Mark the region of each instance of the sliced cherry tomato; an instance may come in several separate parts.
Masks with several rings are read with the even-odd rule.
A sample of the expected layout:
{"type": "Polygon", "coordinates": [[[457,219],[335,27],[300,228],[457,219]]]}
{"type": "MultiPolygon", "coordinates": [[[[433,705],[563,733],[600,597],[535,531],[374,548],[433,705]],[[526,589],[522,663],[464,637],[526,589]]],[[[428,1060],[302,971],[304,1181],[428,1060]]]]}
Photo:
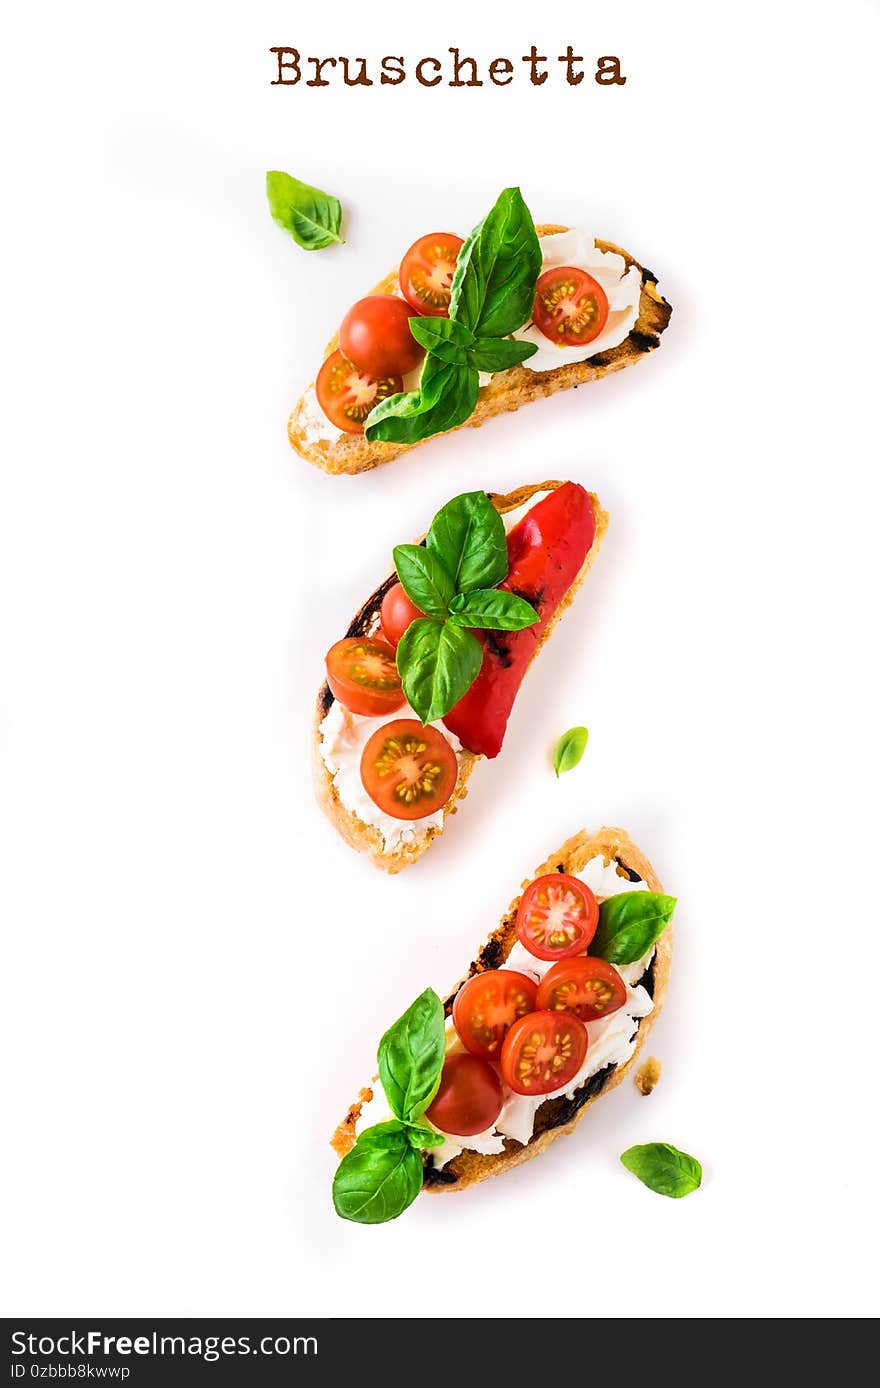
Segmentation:
{"type": "Polygon", "coordinates": [[[362,433],[365,419],[378,402],[403,390],[402,376],[392,374],[376,379],[364,374],[337,349],[327,357],[320,368],[316,381],[316,392],[319,405],[329,420],[338,428],[349,433],[362,433]]]}
{"type": "Polygon", "coordinates": [[[334,644],[326,656],[327,682],[335,698],[352,713],[370,716],[393,713],[405,703],[394,651],[386,642],[371,638],[354,637],[344,639],[334,644]]]}
{"type": "Polygon", "coordinates": [[[345,356],[363,371],[375,378],[401,376],[414,369],[424,357],[425,351],[410,332],[409,322],[415,311],[397,295],[380,294],[368,296],[354,304],[343,319],[339,332],[340,347],[345,356]]]}
{"type": "Polygon", "coordinates": [[[390,644],[396,647],[405,631],[413,620],[425,616],[411,601],[399,581],[389,589],[382,602],[380,612],[380,621],[383,634],[390,644]]]}
{"type": "Polygon", "coordinates": [[[572,1081],[581,1069],[588,1050],[588,1036],[583,1022],[570,1014],[547,1011],[536,1011],[522,1018],[512,1026],[505,1039],[501,1055],[501,1068],[504,1081],[515,1093],[526,1095],[546,1094],[564,1087],[572,1081]]]}
{"type": "Polygon", "coordinates": [[[425,316],[448,316],[452,282],[459,253],[464,243],[462,239],[450,233],[439,232],[423,236],[412,245],[404,256],[399,269],[399,283],[405,299],[418,314],[425,316]]]}
{"type": "Polygon", "coordinates": [[[583,346],[597,338],[605,326],[609,311],[608,299],[602,286],[586,271],[573,267],[558,267],[546,271],[537,281],[533,318],[534,323],[551,342],[566,346],[583,346]]]}
{"type": "Polygon", "coordinates": [[[553,965],[538,985],[537,1009],[570,1013],[586,1023],[600,1019],[618,1010],[626,1000],[626,985],[615,967],[603,959],[582,956],[563,960],[553,965]]]}
{"type": "Polygon", "coordinates": [[[598,923],[599,909],[596,898],[588,886],[575,877],[559,873],[553,873],[537,879],[527,887],[521,898],[516,921],[517,935],[526,949],[539,959],[555,961],[584,953],[592,940],[598,923]]]}
{"type": "Polygon", "coordinates": [[[468,980],[458,992],[453,1005],[453,1021],[457,1034],[468,1051],[485,1059],[498,1061],[505,1036],[512,1024],[535,1008],[537,984],[526,975],[513,970],[499,969],[478,973],[468,980]]]}
{"type": "Polygon", "coordinates": [[[399,719],[384,725],[373,734],[364,747],[360,768],[362,782],[367,793],[377,806],[392,817],[403,820],[419,819],[433,814],[446,803],[455,788],[458,772],[457,757],[450,744],[439,730],[412,719],[399,719]]]}
{"type": "Polygon", "coordinates": [[[425,1116],[444,1133],[467,1136],[483,1132],[494,1124],[503,1106],[503,1090],[500,1078],[490,1064],[474,1055],[458,1053],[446,1058],[437,1093],[425,1116]]]}

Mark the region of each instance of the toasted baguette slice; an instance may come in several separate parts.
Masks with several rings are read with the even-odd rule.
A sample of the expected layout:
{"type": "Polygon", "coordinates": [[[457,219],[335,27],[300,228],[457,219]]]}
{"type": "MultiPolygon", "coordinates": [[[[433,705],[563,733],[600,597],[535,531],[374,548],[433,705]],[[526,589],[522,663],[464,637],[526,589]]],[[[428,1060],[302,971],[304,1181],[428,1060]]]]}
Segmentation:
{"type": "MultiPolygon", "coordinates": [[[[459,802],[467,795],[467,783],[474,767],[483,755],[462,751],[459,755],[459,772],[456,786],[443,811],[443,825],[428,828],[416,839],[402,843],[396,850],[387,851],[382,833],[376,827],[367,824],[342,804],[330,773],[322,757],[320,726],[334,700],[326,680],[318,695],[313,726],[313,760],[316,794],[322,809],[344,839],[356,850],[367,852],[376,866],[391,874],[395,874],[418,859],[444,830],[449,817],[456,812],[459,802]]],[[[572,601],[593,561],[607,528],[608,516],[601,508],[596,496],[591,494],[596,522],[595,538],[578,575],[538,642],[533,660],[549,637],[560,617],[572,601]]],[[[346,633],[347,637],[369,635],[375,628],[384,596],[397,580],[392,572],[368,599],[353,619],[346,633]]],[[[554,480],[521,487],[505,495],[489,494],[501,515],[520,506],[536,493],[555,490],[564,483],[554,480]]]]}
{"type": "MultiPolygon", "coordinates": [[[[507,411],[513,411],[532,400],[591,381],[635,363],[657,347],[673,310],[657,289],[656,275],[641,266],[642,284],[639,317],[623,343],[580,363],[570,363],[546,372],[531,371],[523,364],[492,376],[490,383],[480,389],[477,407],[465,425],[478,428],[485,420],[507,411]]],[[[314,381],[289,416],[288,429],[290,443],[301,456],[331,474],[356,474],[390,461],[417,444],[368,442],[363,435],[343,434],[335,439],[310,438],[308,399],[314,400],[314,381]]],[[[394,293],[398,287],[396,270],[370,290],[370,294],[394,293]]],[[[623,255],[628,268],[638,263],[628,252],[610,242],[597,240],[598,249],[623,255]]],[[[566,231],[570,228],[555,224],[536,225],[539,237],[566,231]]],[[[338,336],[334,336],[324,353],[325,357],[338,347],[338,336]]]]}
{"type": "MultiPolygon", "coordinates": [[[[493,1156],[464,1150],[441,1170],[434,1168],[430,1152],[425,1153],[424,1190],[433,1193],[462,1190],[486,1178],[504,1172],[540,1154],[558,1137],[572,1132],[593,1102],[619,1084],[633,1067],[646,1038],[663,1005],[671,964],[673,941],[671,924],[658,939],[653,961],[640,981],[652,995],[655,1009],[638,1023],[635,1048],[629,1060],[622,1067],[607,1066],[596,1074],[571,1098],[547,1099],[536,1112],[534,1134],[526,1145],[506,1138],[504,1152],[493,1156]]],[[[652,866],[623,829],[604,827],[592,836],[585,830],[571,838],[523,883],[523,888],[534,878],[557,871],[577,873],[593,858],[601,853],[607,862],[615,861],[623,875],[644,880],[653,892],[663,890],[652,866]]],[[[516,941],[515,921],[520,898],[519,894],[445,1003],[445,1012],[448,1017],[459,989],[474,974],[503,965],[516,941]]],[[[373,1097],[372,1087],[364,1088],[330,1141],[340,1159],[353,1147],[362,1106],[373,1097]]]]}

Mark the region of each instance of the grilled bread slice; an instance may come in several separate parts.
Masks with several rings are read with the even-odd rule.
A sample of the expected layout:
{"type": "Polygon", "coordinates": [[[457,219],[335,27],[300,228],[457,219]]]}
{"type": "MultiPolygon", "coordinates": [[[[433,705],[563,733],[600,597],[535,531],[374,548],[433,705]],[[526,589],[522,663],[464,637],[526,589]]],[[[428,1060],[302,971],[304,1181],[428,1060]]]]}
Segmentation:
{"type": "MultiPolygon", "coordinates": [[[[673,311],[658,289],[654,273],[640,266],[642,282],[639,316],[633,328],[620,345],[582,362],[569,364],[544,372],[532,371],[522,364],[492,376],[490,382],[480,389],[477,407],[465,424],[474,428],[501,412],[514,411],[531,400],[591,381],[635,363],[657,347],[673,311]]],[[[362,434],[342,434],[335,438],[315,438],[311,420],[315,410],[322,415],[314,399],[314,381],[289,416],[288,433],[292,446],[304,458],[331,474],[356,474],[392,460],[416,444],[368,442],[362,434]]],[[[374,294],[393,293],[398,286],[396,270],[368,292],[374,294]]],[[[599,249],[623,255],[628,268],[638,263],[628,252],[610,242],[598,240],[599,249]]],[[[564,225],[548,224],[535,226],[539,237],[569,230],[564,225]]],[[[325,357],[339,346],[335,335],[326,348],[325,357]]],[[[328,433],[336,432],[327,422],[328,433]]]]}
{"type": "MultiPolygon", "coordinates": [[[[631,1071],[648,1034],[663,1005],[671,964],[673,938],[670,924],[657,941],[654,957],[640,983],[653,995],[654,1011],[638,1021],[634,1054],[620,1067],[609,1065],[588,1080],[572,1098],[548,1098],[536,1112],[534,1136],[524,1145],[506,1138],[504,1152],[490,1156],[464,1150],[442,1169],[435,1169],[430,1151],[426,1152],[423,1190],[434,1193],[462,1190],[490,1176],[497,1175],[540,1154],[558,1137],[572,1132],[595,1101],[616,1086],[631,1071]]],[[[540,876],[557,871],[576,874],[593,858],[603,854],[606,863],[616,862],[620,874],[632,880],[643,879],[652,891],[663,891],[653,867],[622,829],[605,827],[591,835],[585,830],[569,839],[557,852],[549,857],[523,885],[540,876]]],[[[448,1017],[459,989],[473,974],[502,966],[517,939],[515,923],[520,897],[517,896],[465,975],[444,1003],[448,1017]]],[[[373,1097],[372,1088],[364,1088],[333,1136],[332,1145],[341,1159],[353,1147],[362,1106],[373,1097]]]]}
{"type": "MultiPolygon", "coordinates": [[[[321,751],[321,723],[335,700],[326,681],[318,694],[313,727],[313,759],[315,784],[318,801],[327,816],[347,843],[357,850],[367,852],[375,865],[393,875],[417,860],[443,831],[450,815],[454,814],[467,793],[467,784],[473,768],[481,756],[464,750],[459,753],[459,771],[456,786],[444,808],[442,825],[429,827],[413,839],[405,841],[390,851],[379,828],[368,824],[343,805],[321,751]]],[[[535,655],[540,651],[561,616],[573,599],[594,559],[607,528],[608,516],[601,508],[595,495],[591,494],[596,522],[595,538],[579,573],[538,642],[535,655]]],[[[397,578],[392,572],[367,600],[350,623],[346,636],[362,636],[372,633],[376,627],[383,598],[397,578]]],[[[491,500],[502,515],[521,506],[537,493],[555,490],[564,483],[555,480],[521,487],[505,495],[491,494],[491,500]]]]}

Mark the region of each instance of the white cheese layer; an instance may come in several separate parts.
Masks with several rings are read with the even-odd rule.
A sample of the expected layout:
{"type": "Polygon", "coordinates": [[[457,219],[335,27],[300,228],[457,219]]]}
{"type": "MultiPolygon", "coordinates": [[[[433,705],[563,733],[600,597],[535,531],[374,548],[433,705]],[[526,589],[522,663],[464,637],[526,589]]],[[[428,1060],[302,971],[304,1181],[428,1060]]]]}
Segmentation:
{"type": "MultiPolygon", "coordinates": [[[[382,834],[386,851],[393,851],[402,844],[416,841],[432,827],[440,827],[443,823],[443,808],[431,815],[415,820],[396,819],[382,811],[369,796],[364,788],[360,772],[361,757],[368,739],[382,724],[401,718],[418,719],[415,713],[407,704],[393,714],[375,717],[352,714],[335,699],[320,726],[322,759],[333,779],[334,786],[344,807],[365,823],[376,827],[382,834]]],[[[436,724],[456,752],[460,762],[461,745],[458,739],[446,729],[436,724]]]]}
{"type": "Polygon", "coordinates": [[[627,269],[625,258],[616,252],[604,252],[597,247],[594,238],[579,229],[540,237],[543,259],[542,272],[558,266],[568,266],[585,270],[603,287],[609,302],[609,315],[602,332],[592,341],[584,346],[561,346],[552,342],[531,322],[513,335],[516,339],[536,344],[538,351],[522,364],[529,370],[543,372],[567,364],[580,362],[620,345],[630,333],[638,318],[641,293],[641,270],[634,264],[627,269]]]}
{"type": "MultiPolygon", "coordinates": [[[[533,1134],[536,1113],[544,1102],[564,1096],[570,1098],[594,1075],[609,1065],[620,1066],[627,1062],[635,1049],[639,1021],[653,1010],[653,1001],[646,989],[638,984],[654,956],[654,947],[640,960],[617,969],[627,984],[627,998],[623,1007],[605,1019],[587,1024],[588,1049],[583,1066],[570,1083],[556,1091],[535,1097],[518,1095],[507,1089],[504,1105],[495,1124],[482,1133],[466,1137],[444,1134],[444,1144],[430,1150],[435,1166],[441,1169],[464,1150],[490,1155],[502,1153],[505,1137],[526,1144],[533,1134]]],[[[626,892],[649,890],[645,881],[633,882],[619,872],[616,863],[597,855],[576,875],[602,899],[626,892]]],[[[552,966],[552,961],[537,960],[517,941],[502,967],[526,973],[539,980],[552,966]]],[[[358,1123],[358,1132],[392,1116],[379,1080],[373,1083],[373,1100],[363,1106],[358,1123]]],[[[463,1049],[449,1018],[446,1025],[447,1055],[463,1049]]]]}
{"type": "MultiPolygon", "coordinates": [[[[420,820],[398,820],[380,810],[365,791],[360,774],[360,762],[367,740],[382,724],[401,718],[417,718],[415,712],[407,705],[391,715],[367,716],[351,714],[335,699],[319,727],[321,757],[330,774],[342,805],[364,823],[377,828],[383,836],[385,851],[394,851],[403,844],[415,842],[431,828],[443,826],[443,809],[420,820]]],[[[537,492],[528,501],[503,517],[508,533],[548,492],[537,492]]],[[[441,724],[435,724],[456,752],[460,764],[462,749],[459,739],[441,724]]],[[[378,618],[374,630],[378,629],[378,618]]]]}

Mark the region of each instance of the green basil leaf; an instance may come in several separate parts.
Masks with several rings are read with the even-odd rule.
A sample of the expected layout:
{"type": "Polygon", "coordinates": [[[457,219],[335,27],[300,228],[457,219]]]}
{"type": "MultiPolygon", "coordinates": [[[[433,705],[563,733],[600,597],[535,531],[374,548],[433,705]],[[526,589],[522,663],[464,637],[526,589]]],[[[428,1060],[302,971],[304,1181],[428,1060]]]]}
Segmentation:
{"type": "Polygon", "coordinates": [[[507,590],[494,589],[477,589],[454,597],[450,605],[450,622],[465,627],[513,631],[527,628],[539,620],[539,614],[528,601],[507,590]]]}
{"type": "Polygon", "coordinates": [[[426,546],[440,561],[453,578],[457,592],[466,593],[475,589],[493,588],[508,575],[507,539],[503,520],[483,490],[458,495],[436,514],[427,536],[426,546]]]}
{"type": "Polygon", "coordinates": [[[587,727],[573,727],[562,735],[556,745],[553,756],[553,765],[557,777],[578,765],[586,748],[589,734],[587,727]]]}
{"type": "Polygon", "coordinates": [[[403,635],[397,649],[397,662],[406,699],[424,724],[443,718],[467,691],[478,675],[482,664],[483,649],[471,631],[438,620],[425,618],[412,622],[403,635]]]}
{"type": "Polygon", "coordinates": [[[437,994],[429,987],[389,1029],[381,1039],[378,1051],[379,1074],[392,1112],[405,1123],[410,1123],[421,1116],[430,1104],[438,1088],[446,1052],[443,1006],[437,994]]]}
{"type": "Polygon", "coordinates": [[[667,1143],[654,1142],[629,1148],[620,1157],[622,1164],[654,1192],[673,1198],[680,1198],[701,1187],[702,1166],[695,1158],[667,1143]]]}
{"type": "Polygon", "coordinates": [[[394,547],[393,558],[398,578],[411,601],[427,616],[442,618],[446,616],[455,591],[454,581],[438,557],[424,546],[407,544],[394,547]]]}
{"type": "Polygon", "coordinates": [[[354,1147],[340,1162],[333,1181],[333,1201],[335,1210],[342,1218],[365,1224],[383,1223],[398,1217],[415,1199],[422,1188],[424,1167],[419,1152],[411,1145],[404,1125],[385,1123],[368,1129],[358,1137],[354,1147]]]}
{"type": "Polygon", "coordinates": [[[425,317],[414,317],[409,320],[410,331],[417,342],[443,361],[468,365],[468,350],[474,343],[473,333],[463,324],[444,318],[427,316],[425,317]]]}
{"type": "Polygon", "coordinates": [[[435,1129],[421,1125],[409,1124],[406,1128],[407,1137],[413,1147],[419,1150],[427,1149],[442,1145],[445,1140],[444,1136],[435,1129]]]}
{"type": "Polygon", "coordinates": [[[289,233],[300,246],[309,250],[320,249],[334,243],[343,243],[339,233],[341,221],[341,206],[338,199],[281,171],[269,171],[266,176],[266,190],[271,214],[276,223],[289,233]]]}
{"type": "Polygon", "coordinates": [[[626,965],[641,959],[660,936],[672,917],[676,902],[675,897],[648,891],[623,892],[606,899],[600,906],[598,926],[590,946],[590,954],[606,959],[609,963],[626,965]]]}
{"type": "Polygon", "coordinates": [[[542,253],[532,218],[518,188],[505,189],[488,215],[470,234],[460,252],[452,285],[449,318],[463,323],[479,337],[504,337],[522,327],[532,316],[537,279],[542,265],[542,253]]]}
{"type": "Polygon", "coordinates": [[[538,350],[536,344],[522,341],[506,338],[479,338],[468,353],[467,358],[473,367],[479,371],[494,373],[507,370],[532,356],[538,350]]]}
{"type": "Polygon", "coordinates": [[[469,419],[476,406],[479,388],[479,373],[469,365],[443,361],[430,352],[423,364],[418,390],[391,395],[375,406],[365,421],[365,436],[368,441],[380,441],[413,444],[455,427],[469,419]]]}

